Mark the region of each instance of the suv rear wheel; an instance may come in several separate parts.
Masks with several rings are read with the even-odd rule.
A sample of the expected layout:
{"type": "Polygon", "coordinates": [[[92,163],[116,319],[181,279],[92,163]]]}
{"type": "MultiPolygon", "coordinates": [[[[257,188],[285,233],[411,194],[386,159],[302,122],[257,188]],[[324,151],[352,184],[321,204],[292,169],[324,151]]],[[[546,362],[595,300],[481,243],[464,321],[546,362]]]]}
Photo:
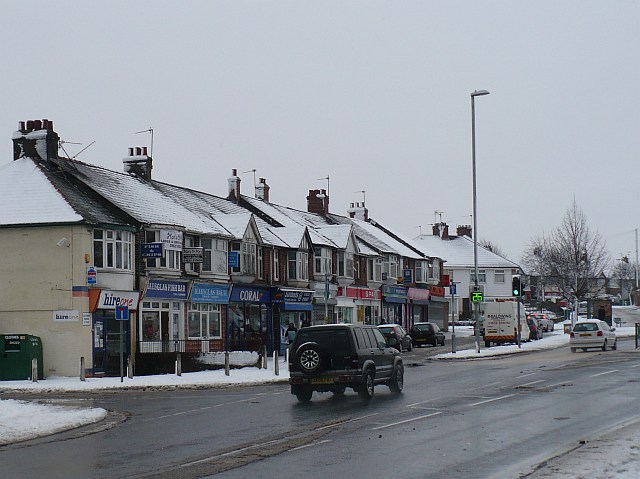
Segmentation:
{"type": "Polygon", "coordinates": [[[321,369],[323,357],[323,349],[316,343],[310,342],[301,345],[296,352],[296,359],[302,371],[306,373],[311,373],[319,371],[321,369]]]}
{"type": "Polygon", "coordinates": [[[364,400],[368,400],[372,399],[374,392],[374,376],[372,371],[369,368],[364,375],[363,382],[360,386],[358,392],[359,396],[364,400]]]}
{"type": "Polygon", "coordinates": [[[302,402],[308,402],[311,400],[313,392],[311,388],[304,386],[298,386],[294,388],[294,393],[299,401],[302,402]]]}

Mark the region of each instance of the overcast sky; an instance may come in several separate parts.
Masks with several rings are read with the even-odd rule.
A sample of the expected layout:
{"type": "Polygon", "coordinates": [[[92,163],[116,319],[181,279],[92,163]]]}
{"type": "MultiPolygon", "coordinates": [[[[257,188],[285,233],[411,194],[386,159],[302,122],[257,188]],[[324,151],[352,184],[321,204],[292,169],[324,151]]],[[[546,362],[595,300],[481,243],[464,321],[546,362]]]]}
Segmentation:
{"type": "Polygon", "coordinates": [[[558,1],[209,1],[167,2],[138,0],[99,2],[6,2],[0,22],[1,86],[0,132],[6,140],[3,164],[12,160],[11,136],[20,120],[50,118],[64,142],[71,157],[95,140],[77,159],[119,171],[130,146],[150,146],[150,135],[133,133],[153,127],[153,178],[226,197],[232,167],[241,173],[243,194],[253,195],[253,169],[271,185],[271,201],[304,210],[309,189],[325,188],[330,175],[330,212],[345,214],[350,203],[364,200],[373,219],[412,238],[430,230],[435,217],[455,226],[472,223],[471,91],[485,89],[491,94],[476,99],[478,237],[494,242],[516,263],[531,239],[556,227],[574,199],[603,237],[614,259],[628,253],[635,258],[635,228],[639,227],[640,94],[640,1],[558,1]]]}

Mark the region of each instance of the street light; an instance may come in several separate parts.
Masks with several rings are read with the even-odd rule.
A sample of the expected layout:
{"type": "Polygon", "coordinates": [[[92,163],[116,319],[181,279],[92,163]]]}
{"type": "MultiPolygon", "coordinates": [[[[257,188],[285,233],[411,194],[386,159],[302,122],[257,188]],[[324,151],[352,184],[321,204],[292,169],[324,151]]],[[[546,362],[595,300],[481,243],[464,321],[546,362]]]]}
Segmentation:
{"type": "MultiPolygon", "coordinates": [[[[490,91],[484,90],[476,90],[470,94],[471,98],[472,128],[472,159],[473,181],[473,234],[474,256],[474,283],[477,291],[478,283],[478,264],[477,241],[478,236],[477,223],[477,206],[476,183],[476,159],[475,136],[475,97],[480,96],[488,95],[490,91]]],[[[474,302],[474,309],[476,345],[477,352],[480,353],[480,336],[479,327],[480,323],[479,318],[479,304],[474,302]]]]}

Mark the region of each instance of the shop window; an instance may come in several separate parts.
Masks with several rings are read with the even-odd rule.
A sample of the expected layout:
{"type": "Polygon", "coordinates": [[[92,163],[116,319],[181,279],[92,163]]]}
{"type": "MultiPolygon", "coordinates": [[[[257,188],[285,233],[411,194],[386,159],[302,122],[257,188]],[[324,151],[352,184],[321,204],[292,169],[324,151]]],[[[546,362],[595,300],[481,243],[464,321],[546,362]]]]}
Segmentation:
{"type": "Polygon", "coordinates": [[[221,314],[219,305],[202,303],[189,303],[188,308],[187,329],[189,339],[209,339],[221,337],[221,314]]]}
{"type": "Polygon", "coordinates": [[[107,269],[125,270],[130,271],[132,263],[131,259],[132,247],[132,236],[131,232],[118,230],[111,230],[95,229],[93,232],[93,261],[95,267],[107,269]]]}

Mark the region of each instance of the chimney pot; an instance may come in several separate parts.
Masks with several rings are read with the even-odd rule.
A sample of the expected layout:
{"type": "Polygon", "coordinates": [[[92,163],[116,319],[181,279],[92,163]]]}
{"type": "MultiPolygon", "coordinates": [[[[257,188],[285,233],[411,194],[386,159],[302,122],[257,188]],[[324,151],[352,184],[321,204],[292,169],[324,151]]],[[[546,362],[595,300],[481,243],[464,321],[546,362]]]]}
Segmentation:
{"type": "Polygon", "coordinates": [[[136,147],[135,152],[136,150],[136,156],[141,156],[142,154],[142,149],[140,147],[136,147]]]}
{"type": "Polygon", "coordinates": [[[133,147],[129,147],[129,156],[134,156],[134,149],[133,147]]]}
{"type": "Polygon", "coordinates": [[[146,146],[142,148],[142,154],[145,156],[149,156],[147,155],[147,151],[148,151],[146,146]]]}
{"type": "Polygon", "coordinates": [[[35,120],[34,123],[34,129],[37,131],[42,129],[42,124],[41,120],[35,120]]]}
{"type": "Polygon", "coordinates": [[[34,121],[32,120],[28,120],[27,123],[27,131],[32,131],[34,128],[34,121]]]}
{"type": "Polygon", "coordinates": [[[25,131],[25,123],[24,121],[20,121],[19,124],[19,130],[23,132],[25,131]]]}

